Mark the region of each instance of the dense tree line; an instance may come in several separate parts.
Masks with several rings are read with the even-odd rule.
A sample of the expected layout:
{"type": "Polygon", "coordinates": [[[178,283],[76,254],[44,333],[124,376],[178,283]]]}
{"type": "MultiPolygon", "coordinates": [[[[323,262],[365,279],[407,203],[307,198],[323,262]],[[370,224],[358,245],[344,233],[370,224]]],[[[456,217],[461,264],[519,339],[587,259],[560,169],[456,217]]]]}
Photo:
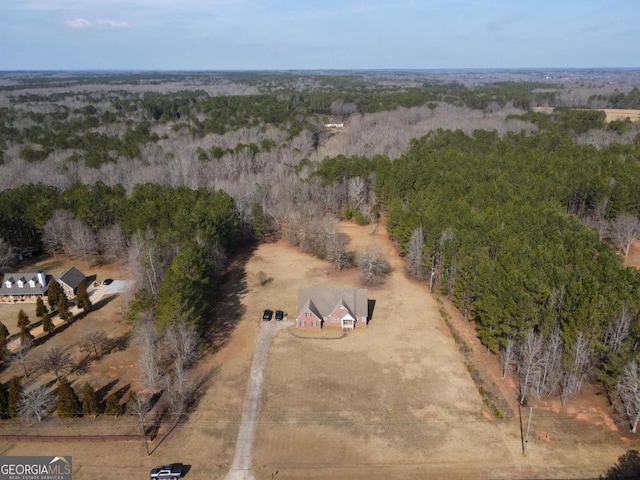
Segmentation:
{"type": "Polygon", "coordinates": [[[608,220],[627,213],[639,215],[640,167],[637,147],[616,145],[602,150],[578,146],[561,133],[542,133],[531,136],[510,133],[502,139],[495,133],[478,131],[470,137],[460,132],[440,132],[415,141],[407,154],[395,162],[379,162],[376,166],[377,191],[388,212],[388,230],[410,260],[412,273],[430,278],[443,294],[449,296],[466,316],[476,319],[479,337],[490,350],[502,354],[504,367],[516,365],[523,400],[530,396],[557,393],[568,399],[586,379],[600,378],[613,392],[624,365],[636,357],[635,341],[638,337],[634,321],[612,348],[612,331],[623,312],[636,319],[640,289],[640,277],[635,269],[623,268],[621,257],[575,215],[587,216],[604,206],[608,220]]]}

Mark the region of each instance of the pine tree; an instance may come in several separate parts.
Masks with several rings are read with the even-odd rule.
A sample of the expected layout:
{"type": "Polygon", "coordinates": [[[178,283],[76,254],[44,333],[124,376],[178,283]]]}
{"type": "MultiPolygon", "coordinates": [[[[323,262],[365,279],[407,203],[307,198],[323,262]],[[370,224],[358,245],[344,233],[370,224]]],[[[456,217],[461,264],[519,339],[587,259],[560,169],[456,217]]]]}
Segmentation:
{"type": "Polygon", "coordinates": [[[87,292],[85,284],[81,282],[77,287],[76,298],[76,304],[78,308],[82,308],[85,312],[89,311],[92,305],[87,292]]]}
{"type": "Polygon", "coordinates": [[[28,316],[23,309],[19,309],[17,325],[20,330],[20,335],[21,341],[24,345],[28,345],[35,339],[29,330],[28,326],[30,323],[28,316]]]}
{"type": "Polygon", "coordinates": [[[96,393],[93,387],[89,383],[85,383],[83,388],[82,403],[82,411],[85,416],[92,415],[95,417],[99,412],[98,409],[98,405],[96,393]]]}
{"type": "Polygon", "coordinates": [[[16,418],[19,413],[19,403],[20,397],[22,390],[22,386],[19,377],[12,377],[9,382],[8,389],[8,416],[11,418],[16,418]]]}
{"type": "Polygon", "coordinates": [[[37,297],[36,302],[36,309],[35,311],[36,317],[40,318],[44,316],[48,311],[41,297],[37,297]]]}
{"type": "Polygon", "coordinates": [[[7,346],[6,337],[4,337],[0,336],[0,361],[3,361],[7,355],[8,354],[8,350],[7,346]]]}
{"type": "Polygon", "coordinates": [[[1,322],[0,323],[0,339],[4,339],[5,340],[8,338],[9,334],[8,328],[1,322]]]}
{"type": "Polygon", "coordinates": [[[20,334],[20,338],[22,345],[31,345],[35,337],[32,335],[30,331],[26,325],[25,324],[22,328],[21,326],[20,334]]]}
{"type": "Polygon", "coordinates": [[[113,394],[109,394],[106,399],[105,414],[108,415],[118,416],[122,414],[122,408],[117,397],[113,394]]]}
{"type": "Polygon", "coordinates": [[[21,329],[24,327],[28,326],[30,323],[30,321],[27,314],[25,313],[23,309],[20,309],[18,315],[17,327],[21,329]]]}
{"type": "Polygon", "coordinates": [[[80,400],[66,378],[61,378],[58,382],[57,412],[60,417],[74,417],[82,415],[82,406],[80,400]]]}
{"type": "Polygon", "coordinates": [[[6,418],[9,416],[8,407],[8,403],[9,398],[8,391],[6,386],[0,383],[0,418],[6,418]]]}
{"type": "Polygon", "coordinates": [[[61,294],[63,294],[63,290],[60,284],[55,280],[51,280],[47,293],[48,303],[52,310],[57,304],[61,294]]]}
{"type": "Polygon", "coordinates": [[[126,404],[126,410],[129,415],[134,415],[137,413],[138,403],[138,399],[136,394],[134,390],[130,390],[128,396],[126,404]]]}
{"type": "Polygon", "coordinates": [[[257,202],[253,202],[251,210],[253,221],[253,238],[256,240],[261,240],[265,234],[266,226],[266,220],[264,212],[262,205],[257,202]]]}
{"type": "Polygon", "coordinates": [[[68,304],[68,300],[65,294],[61,293],[59,297],[57,302],[58,312],[59,317],[68,323],[71,317],[68,304]]]}
{"type": "MultiPolygon", "coordinates": [[[[9,336],[9,332],[7,328],[4,324],[0,322],[0,360],[4,360],[8,352],[7,345],[7,340],[9,336]]],[[[1,416],[1,411],[0,414],[1,416]]]]}
{"type": "Polygon", "coordinates": [[[55,327],[48,312],[44,312],[42,318],[42,327],[44,331],[48,333],[52,332],[55,328],[55,327]]]}

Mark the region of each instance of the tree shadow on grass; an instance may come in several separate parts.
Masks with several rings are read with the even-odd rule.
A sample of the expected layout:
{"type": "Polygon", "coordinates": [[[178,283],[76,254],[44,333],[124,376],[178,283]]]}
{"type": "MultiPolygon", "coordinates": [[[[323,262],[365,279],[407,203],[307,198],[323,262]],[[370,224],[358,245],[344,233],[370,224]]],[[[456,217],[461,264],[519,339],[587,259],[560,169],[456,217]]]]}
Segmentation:
{"type": "MultiPolygon", "coordinates": [[[[114,294],[110,294],[112,295],[102,297],[98,302],[92,304],[92,306],[89,312],[100,309],[113,301],[120,295],[116,293],[114,294]]],[[[83,314],[78,314],[81,315],[83,314]]]]}
{"type": "Polygon", "coordinates": [[[83,374],[88,372],[90,365],[93,359],[92,355],[87,354],[79,361],[78,361],[72,369],[72,372],[79,376],[83,374]]]}
{"type": "Polygon", "coordinates": [[[119,381],[118,379],[115,379],[96,390],[96,397],[98,402],[101,403],[105,400],[110,391],[116,386],[119,381]]]}
{"type": "Polygon", "coordinates": [[[219,366],[217,366],[210,369],[209,371],[195,379],[185,406],[185,409],[187,413],[194,411],[210,386],[213,378],[215,377],[219,370],[219,366]]]}
{"type": "Polygon", "coordinates": [[[206,317],[203,332],[204,348],[206,352],[214,353],[225,345],[238,323],[244,315],[246,310],[241,300],[242,296],[247,292],[247,281],[246,266],[257,246],[256,244],[242,246],[242,250],[232,256],[227,267],[212,285],[209,293],[210,303],[206,317]]]}
{"type": "Polygon", "coordinates": [[[626,479],[631,480],[640,478],[640,454],[636,449],[631,449],[618,458],[618,463],[609,469],[604,479],[626,479]]]}
{"type": "Polygon", "coordinates": [[[131,384],[126,384],[114,392],[114,396],[119,400],[121,401],[128,393],[131,389],[131,384]]]}
{"type": "Polygon", "coordinates": [[[186,422],[190,413],[196,409],[199,402],[204,396],[211,383],[212,380],[219,371],[219,367],[214,367],[200,377],[196,378],[182,413],[175,415],[170,414],[166,406],[159,408],[155,418],[150,426],[146,427],[145,431],[149,439],[153,441],[158,437],[160,428],[164,422],[173,420],[168,431],[162,437],[154,447],[150,450],[149,455],[153,454],[158,448],[169,436],[179,424],[186,422]]]}
{"type": "Polygon", "coordinates": [[[124,351],[129,345],[131,338],[131,334],[125,333],[117,337],[108,339],[104,348],[103,354],[106,355],[118,351],[124,351]]]}

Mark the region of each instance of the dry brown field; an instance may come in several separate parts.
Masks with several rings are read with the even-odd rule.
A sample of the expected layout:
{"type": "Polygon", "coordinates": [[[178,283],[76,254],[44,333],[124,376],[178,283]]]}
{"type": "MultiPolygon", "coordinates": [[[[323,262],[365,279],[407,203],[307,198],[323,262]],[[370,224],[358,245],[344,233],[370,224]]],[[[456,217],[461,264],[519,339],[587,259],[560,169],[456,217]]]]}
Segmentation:
{"type": "MultiPolygon", "coordinates": [[[[636,122],[640,121],[640,110],[632,109],[598,109],[605,112],[606,116],[606,121],[609,122],[616,120],[624,120],[628,118],[632,121],[636,122]]],[[[532,110],[536,112],[540,112],[549,114],[553,112],[554,107],[532,107],[532,110]]]]}
{"type": "MultiPolygon", "coordinates": [[[[428,478],[476,479],[551,478],[586,478],[604,474],[628,448],[638,448],[638,440],[613,423],[604,397],[591,392],[570,401],[564,410],[553,400],[533,404],[533,417],[528,451],[523,455],[513,380],[500,380],[496,360],[478,342],[471,323],[464,321],[450,306],[428,293],[426,286],[406,279],[403,264],[383,229],[342,224],[355,251],[375,243],[395,269],[384,285],[369,289],[369,298],[376,303],[369,326],[341,338],[302,338],[289,328],[274,338],[267,362],[252,470],[256,479],[344,478],[349,479],[428,478]],[[497,419],[483,401],[462,354],[439,310],[446,310],[450,321],[467,346],[467,356],[496,385],[505,405],[505,419],[497,419]]],[[[73,455],[74,479],[144,478],[152,466],[178,461],[190,466],[186,479],[224,478],[231,464],[262,309],[282,309],[295,316],[297,288],[301,286],[359,286],[357,270],[335,271],[327,263],[299,252],[283,242],[261,244],[250,256],[236,260],[234,267],[224,278],[228,299],[224,312],[230,329],[210,337],[202,359],[193,373],[194,379],[205,379],[206,391],[193,412],[175,428],[165,425],[151,444],[152,456],[147,456],[142,442],[125,443],[47,442],[0,443],[0,455],[73,455]],[[259,271],[270,277],[265,285],[258,284],[259,271]]],[[[137,388],[136,349],[130,343],[124,350],[111,353],[82,372],[69,375],[75,387],[87,380],[109,392],[137,388]]],[[[36,426],[17,421],[0,422],[2,433],[20,432],[36,435],[138,433],[133,418],[102,418],[63,421],[54,417],[36,426]]],[[[71,346],[88,325],[101,325],[115,337],[124,335],[128,328],[122,318],[120,298],[116,297],[37,348],[46,348],[56,342],[71,346]]],[[[96,267],[85,273],[118,278],[117,270],[96,267]]],[[[0,378],[4,383],[16,366],[0,371],[0,378]]]]}

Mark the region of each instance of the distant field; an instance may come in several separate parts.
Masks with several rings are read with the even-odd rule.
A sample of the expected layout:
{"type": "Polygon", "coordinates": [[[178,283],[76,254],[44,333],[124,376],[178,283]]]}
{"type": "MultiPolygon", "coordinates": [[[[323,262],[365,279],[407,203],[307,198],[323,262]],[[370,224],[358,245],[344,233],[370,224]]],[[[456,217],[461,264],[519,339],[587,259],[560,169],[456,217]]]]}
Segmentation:
{"type": "MultiPolygon", "coordinates": [[[[606,121],[609,122],[615,120],[623,120],[629,117],[632,121],[636,122],[640,121],[640,110],[628,109],[598,109],[605,112],[606,116],[606,121]]],[[[554,107],[533,107],[532,110],[536,112],[540,112],[549,114],[553,112],[554,107]]]]}

